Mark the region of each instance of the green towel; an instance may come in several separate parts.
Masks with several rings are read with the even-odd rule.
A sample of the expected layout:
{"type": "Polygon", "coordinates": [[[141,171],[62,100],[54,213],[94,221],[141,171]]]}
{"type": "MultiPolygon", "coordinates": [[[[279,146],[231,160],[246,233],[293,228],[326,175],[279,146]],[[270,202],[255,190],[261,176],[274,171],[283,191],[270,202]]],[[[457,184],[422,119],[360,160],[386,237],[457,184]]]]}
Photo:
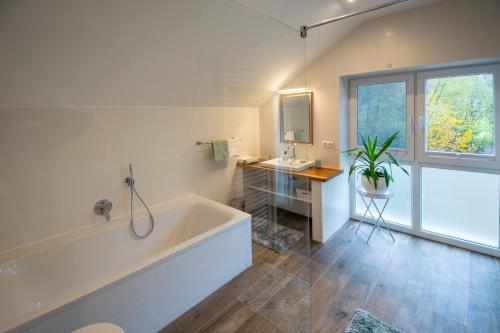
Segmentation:
{"type": "Polygon", "coordinates": [[[243,164],[251,164],[255,163],[259,161],[258,158],[254,157],[248,157],[243,160],[243,164]]]}
{"type": "Polygon", "coordinates": [[[217,161],[227,160],[229,156],[228,144],[228,140],[218,140],[212,142],[212,150],[213,158],[216,162],[217,161]]]}

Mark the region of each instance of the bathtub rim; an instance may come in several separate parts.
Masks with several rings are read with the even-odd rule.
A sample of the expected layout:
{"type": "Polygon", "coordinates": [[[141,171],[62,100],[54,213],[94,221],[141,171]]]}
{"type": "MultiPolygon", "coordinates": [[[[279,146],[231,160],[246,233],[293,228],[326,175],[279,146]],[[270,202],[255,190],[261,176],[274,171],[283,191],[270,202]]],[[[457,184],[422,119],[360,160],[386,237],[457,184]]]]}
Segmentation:
{"type": "MultiPolygon", "coordinates": [[[[42,252],[51,248],[59,246],[94,234],[100,232],[109,230],[120,227],[122,223],[129,223],[130,214],[125,214],[113,218],[108,222],[97,223],[73,230],[27,244],[12,248],[4,251],[0,251],[0,265],[21,257],[27,256],[36,252],[42,252]]],[[[246,213],[213,200],[203,197],[193,193],[190,193],[185,195],[171,199],[161,203],[156,204],[150,207],[151,212],[154,214],[182,205],[184,202],[188,202],[196,200],[203,201],[209,204],[220,204],[224,209],[229,208],[240,213],[246,213]]],[[[139,219],[147,217],[147,212],[144,208],[133,212],[134,218],[139,219]]]]}
{"type": "MultiPolygon", "coordinates": [[[[228,231],[246,223],[250,223],[251,215],[210,199],[192,193],[154,206],[150,209],[153,214],[179,206],[184,203],[201,201],[233,213],[234,216],[222,224],[184,241],[172,247],[159,252],[152,256],[140,261],[126,270],[122,270],[109,275],[90,286],[82,288],[62,296],[60,300],[48,304],[41,308],[35,309],[21,316],[6,322],[0,326],[0,332],[12,333],[30,329],[51,317],[59,314],[103,292],[138,276],[186,252],[203,244],[216,237],[223,231],[228,231]]],[[[65,241],[58,239],[68,234],[58,235],[56,240],[50,238],[25,247],[29,248],[33,247],[34,252],[41,252],[103,231],[107,231],[122,226],[130,221],[123,221],[123,216],[107,224],[88,227],[83,230],[77,230],[70,233],[82,233],[71,237],[65,241]],[[42,248],[42,242],[50,242],[42,248]]],[[[24,255],[32,254],[22,247],[24,255]]],[[[14,260],[17,256],[9,260],[14,260]]]]}

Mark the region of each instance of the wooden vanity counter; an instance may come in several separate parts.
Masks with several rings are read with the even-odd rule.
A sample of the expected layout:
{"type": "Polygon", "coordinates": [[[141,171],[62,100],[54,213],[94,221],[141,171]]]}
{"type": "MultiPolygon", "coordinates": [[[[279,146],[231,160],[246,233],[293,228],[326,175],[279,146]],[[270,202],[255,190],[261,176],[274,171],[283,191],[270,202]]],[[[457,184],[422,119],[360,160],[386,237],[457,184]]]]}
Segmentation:
{"type": "MultiPolygon", "coordinates": [[[[332,236],[348,219],[349,202],[338,201],[339,199],[345,197],[345,193],[349,188],[347,184],[348,180],[347,177],[336,177],[344,173],[342,169],[327,167],[317,168],[313,166],[301,171],[290,171],[267,166],[260,163],[252,164],[237,164],[244,170],[257,170],[266,175],[264,184],[251,185],[255,180],[253,176],[249,177],[249,183],[244,186],[251,191],[257,191],[264,192],[276,196],[281,196],[286,197],[291,200],[297,200],[310,203],[312,221],[311,234],[313,241],[324,242],[332,236]],[[278,174],[291,175],[299,177],[307,177],[310,181],[310,194],[307,200],[298,197],[292,193],[280,193],[280,189],[273,184],[269,184],[269,176],[274,177],[271,173],[278,174]],[[331,204],[337,200],[339,204],[331,204]]],[[[258,179],[259,183],[263,182],[258,179]]]]}
{"type": "Polygon", "coordinates": [[[331,179],[339,175],[343,174],[344,171],[341,169],[328,167],[324,167],[318,168],[313,166],[306,169],[302,171],[291,171],[279,169],[262,165],[261,163],[255,163],[253,164],[238,164],[241,168],[259,169],[272,172],[278,172],[292,175],[299,176],[307,177],[312,180],[322,182],[326,182],[331,179]]]}

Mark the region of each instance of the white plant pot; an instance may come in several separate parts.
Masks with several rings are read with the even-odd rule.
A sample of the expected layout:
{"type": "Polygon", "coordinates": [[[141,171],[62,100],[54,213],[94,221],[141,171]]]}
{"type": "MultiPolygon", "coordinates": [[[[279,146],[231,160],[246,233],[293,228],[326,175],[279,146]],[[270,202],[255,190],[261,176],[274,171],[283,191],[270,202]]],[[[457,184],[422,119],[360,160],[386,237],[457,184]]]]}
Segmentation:
{"type": "Polygon", "coordinates": [[[386,192],[387,188],[386,184],[385,179],[383,176],[378,179],[377,185],[377,189],[375,189],[375,186],[373,181],[369,181],[367,177],[363,175],[362,174],[361,179],[362,186],[367,192],[372,193],[382,193],[386,192]]]}

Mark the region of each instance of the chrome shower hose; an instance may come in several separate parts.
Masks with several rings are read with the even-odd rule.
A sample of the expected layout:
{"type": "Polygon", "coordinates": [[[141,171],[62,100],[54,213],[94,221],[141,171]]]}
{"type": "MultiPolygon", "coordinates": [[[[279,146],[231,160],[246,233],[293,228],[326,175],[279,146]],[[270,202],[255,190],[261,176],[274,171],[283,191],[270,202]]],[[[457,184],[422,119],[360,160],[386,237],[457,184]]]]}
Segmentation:
{"type": "Polygon", "coordinates": [[[130,163],[129,168],[129,177],[125,178],[125,182],[130,188],[130,231],[132,235],[135,239],[141,239],[145,238],[150,235],[153,231],[155,226],[155,221],[153,216],[150,210],[145,202],[136,190],[135,187],[135,181],[134,179],[132,166],[130,163]],[[150,227],[145,234],[141,235],[136,231],[135,227],[135,223],[133,215],[133,203],[134,193],[145,208],[149,216],[150,222],[150,227]]]}

